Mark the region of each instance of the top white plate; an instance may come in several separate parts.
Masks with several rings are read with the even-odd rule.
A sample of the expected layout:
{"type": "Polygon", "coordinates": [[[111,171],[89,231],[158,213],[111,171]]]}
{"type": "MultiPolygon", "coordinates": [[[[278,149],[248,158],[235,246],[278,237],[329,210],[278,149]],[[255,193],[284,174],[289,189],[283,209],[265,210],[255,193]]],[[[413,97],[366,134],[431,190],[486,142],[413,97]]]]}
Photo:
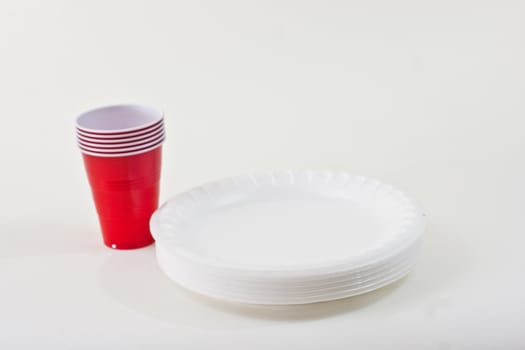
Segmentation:
{"type": "Polygon", "coordinates": [[[213,270],[231,273],[251,273],[288,274],[292,276],[329,273],[361,268],[400,253],[420,237],[424,226],[423,214],[410,199],[398,190],[374,180],[341,172],[289,171],[243,176],[207,184],[176,196],[157,210],[151,219],[151,230],[156,240],[172,253],[213,270]]]}

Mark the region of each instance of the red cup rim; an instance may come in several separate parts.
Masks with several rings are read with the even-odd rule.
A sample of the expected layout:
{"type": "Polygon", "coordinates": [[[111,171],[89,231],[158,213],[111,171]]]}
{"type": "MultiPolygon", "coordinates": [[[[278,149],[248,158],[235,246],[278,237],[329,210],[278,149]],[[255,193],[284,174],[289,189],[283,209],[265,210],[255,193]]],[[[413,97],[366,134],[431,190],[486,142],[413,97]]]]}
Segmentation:
{"type": "Polygon", "coordinates": [[[151,133],[138,137],[127,139],[122,139],[117,142],[108,143],[106,142],[101,142],[93,140],[86,139],[81,137],[77,137],[78,143],[91,147],[98,148],[96,147],[105,148],[122,148],[132,146],[136,144],[140,144],[141,142],[150,141],[154,139],[159,136],[164,134],[164,129],[161,128],[155,132],[151,133]]]}
{"type": "Polygon", "coordinates": [[[96,147],[92,147],[83,145],[79,143],[78,146],[82,149],[92,152],[113,153],[120,153],[129,151],[133,151],[139,148],[146,147],[153,145],[159,142],[161,142],[165,139],[165,135],[161,135],[154,140],[141,144],[128,147],[115,148],[107,149],[96,147]]]}
{"type": "Polygon", "coordinates": [[[162,142],[160,142],[154,146],[142,148],[132,152],[122,153],[114,153],[94,152],[86,151],[81,148],[81,152],[84,154],[95,157],[115,158],[118,157],[126,157],[133,156],[151,151],[157,148],[162,146],[162,142]]]}
{"type": "Polygon", "coordinates": [[[136,139],[139,139],[155,133],[161,130],[164,130],[164,125],[162,122],[158,124],[140,132],[124,135],[115,135],[112,137],[99,137],[99,135],[94,136],[92,135],[88,135],[79,131],[76,133],[78,138],[85,140],[89,142],[100,143],[116,143],[132,141],[136,139]]]}
{"type": "Polygon", "coordinates": [[[156,141],[159,137],[164,136],[164,130],[162,129],[155,133],[146,135],[146,136],[133,140],[129,142],[111,143],[89,142],[82,138],[78,138],[78,143],[81,145],[92,148],[107,149],[115,149],[132,147],[137,146],[151,142],[156,141]]]}
{"type": "Polygon", "coordinates": [[[136,104],[120,104],[100,107],[89,110],[79,115],[76,119],[76,125],[78,129],[84,132],[103,135],[112,134],[125,134],[143,130],[163,120],[164,113],[151,106],[136,104]]]}
{"type": "Polygon", "coordinates": [[[80,147],[81,151],[81,153],[92,156],[101,157],[123,157],[136,155],[150,151],[159,147],[162,146],[164,140],[161,140],[161,141],[155,144],[148,147],[145,147],[130,151],[124,152],[95,152],[87,150],[83,149],[85,148],[80,147]]]}
{"type": "Polygon", "coordinates": [[[146,133],[154,129],[160,128],[164,126],[164,120],[161,120],[150,126],[138,129],[131,132],[119,133],[95,133],[86,131],[76,127],[77,134],[87,138],[93,138],[103,140],[107,140],[123,138],[138,136],[142,134],[146,133]]]}

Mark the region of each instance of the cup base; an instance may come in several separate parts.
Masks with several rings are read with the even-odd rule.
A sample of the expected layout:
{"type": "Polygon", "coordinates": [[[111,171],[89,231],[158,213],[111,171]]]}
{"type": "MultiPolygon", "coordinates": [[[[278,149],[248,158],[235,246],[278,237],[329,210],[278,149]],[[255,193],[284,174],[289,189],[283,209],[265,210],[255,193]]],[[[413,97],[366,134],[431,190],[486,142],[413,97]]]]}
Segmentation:
{"type": "Polygon", "coordinates": [[[132,244],[128,244],[116,243],[112,241],[108,241],[104,240],[104,245],[109,248],[117,250],[130,250],[142,248],[150,245],[154,243],[154,239],[149,239],[149,240],[141,242],[136,242],[132,244]]]}
{"type": "Polygon", "coordinates": [[[135,218],[120,218],[114,219],[100,218],[100,222],[102,231],[104,244],[110,248],[122,250],[134,249],[147,246],[153,243],[154,239],[149,230],[149,219],[151,215],[135,218]]]}

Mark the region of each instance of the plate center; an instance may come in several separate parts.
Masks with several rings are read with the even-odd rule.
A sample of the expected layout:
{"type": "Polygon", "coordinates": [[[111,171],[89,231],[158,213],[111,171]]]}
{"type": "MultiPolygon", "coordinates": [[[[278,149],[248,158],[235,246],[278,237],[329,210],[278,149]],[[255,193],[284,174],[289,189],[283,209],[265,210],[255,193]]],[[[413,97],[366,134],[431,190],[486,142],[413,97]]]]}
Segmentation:
{"type": "Polygon", "coordinates": [[[273,267],[325,263],[361,254],[373,247],[380,245],[391,234],[381,223],[372,210],[360,204],[347,199],[318,196],[305,197],[301,196],[275,194],[266,198],[248,199],[208,211],[196,214],[177,235],[178,243],[200,255],[235,264],[273,267]]]}

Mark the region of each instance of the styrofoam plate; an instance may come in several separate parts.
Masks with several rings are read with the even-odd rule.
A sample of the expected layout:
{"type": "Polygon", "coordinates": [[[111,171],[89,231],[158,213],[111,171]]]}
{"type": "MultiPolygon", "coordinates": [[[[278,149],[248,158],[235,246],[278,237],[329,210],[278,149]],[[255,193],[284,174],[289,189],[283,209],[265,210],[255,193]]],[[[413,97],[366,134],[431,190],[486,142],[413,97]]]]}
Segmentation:
{"type": "Polygon", "coordinates": [[[313,284],[307,285],[296,285],[288,284],[283,286],[283,281],[262,281],[256,284],[248,283],[235,283],[228,279],[201,273],[193,268],[189,268],[182,264],[160,245],[157,245],[157,259],[162,270],[172,279],[176,281],[182,286],[200,294],[206,295],[216,298],[236,302],[262,304],[299,304],[317,302],[336,299],[361,294],[366,291],[375,289],[386,284],[385,281],[393,282],[407,274],[415,261],[415,254],[406,255],[395,263],[378,270],[335,280],[321,282],[317,285],[313,284]]]}
{"type": "MultiPolygon", "coordinates": [[[[151,230],[163,255],[184,262],[184,270],[169,271],[178,267],[162,259],[161,267],[171,278],[187,287],[208,295],[231,300],[231,295],[242,295],[237,301],[269,303],[285,303],[287,299],[296,302],[323,299],[329,296],[351,295],[357,290],[364,290],[367,285],[351,285],[352,276],[366,275],[368,269],[376,274],[368,284],[372,286],[382,286],[381,281],[389,281],[393,275],[401,273],[392,267],[402,263],[403,257],[413,248],[421,236],[424,226],[423,214],[412,201],[400,191],[376,181],[342,172],[286,171],[243,176],[207,184],[174,197],[157,210],[151,221],[151,230]],[[307,289],[298,289],[298,293],[311,292],[310,299],[279,297],[279,288],[295,287],[307,284],[307,289]],[[323,288],[315,288],[323,282],[332,282],[339,294],[323,292],[323,288]],[[202,288],[202,281],[212,281],[216,280],[202,288]],[[262,298],[259,292],[263,292],[272,296],[262,298]],[[262,288],[275,282],[275,288],[262,288]],[[196,276],[183,281],[181,276],[196,276]],[[241,287],[237,285],[231,281],[240,281],[241,287]],[[390,271],[381,274],[377,271],[390,271]]],[[[402,271],[408,271],[411,264],[407,262],[402,271]]]]}
{"type": "Polygon", "coordinates": [[[300,278],[302,279],[294,278],[261,276],[254,274],[249,276],[241,274],[237,275],[220,271],[197,265],[190,261],[179,255],[173,254],[160,243],[157,243],[157,257],[163,270],[169,270],[173,274],[184,275],[186,271],[190,271],[189,275],[194,280],[198,279],[214,287],[224,286],[229,289],[250,290],[273,293],[282,291],[285,292],[301,292],[309,290],[320,290],[347,283],[358,283],[363,280],[373,277],[379,277],[388,273],[391,269],[408,261],[412,261],[417,254],[419,247],[419,241],[416,241],[412,247],[401,254],[377,264],[373,267],[356,271],[351,270],[331,275],[316,275],[300,278]]]}

